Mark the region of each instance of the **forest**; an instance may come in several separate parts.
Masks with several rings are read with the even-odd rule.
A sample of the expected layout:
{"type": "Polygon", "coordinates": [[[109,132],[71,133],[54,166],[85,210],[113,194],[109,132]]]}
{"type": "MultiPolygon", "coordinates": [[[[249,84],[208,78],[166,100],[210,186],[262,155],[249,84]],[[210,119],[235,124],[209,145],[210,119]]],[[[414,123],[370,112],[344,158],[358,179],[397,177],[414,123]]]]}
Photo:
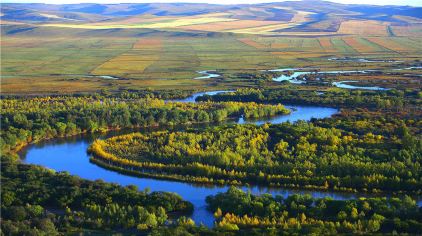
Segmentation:
{"type": "Polygon", "coordinates": [[[384,234],[399,233],[422,234],[422,224],[419,220],[422,216],[422,211],[410,197],[398,198],[361,198],[354,200],[335,200],[328,198],[316,199],[308,195],[291,195],[286,198],[279,195],[274,196],[268,195],[256,196],[231,186],[227,192],[207,197],[208,207],[214,212],[217,230],[226,231],[236,231],[257,228],[256,232],[273,234],[279,230],[286,234],[326,235],[343,234],[361,234],[380,233],[384,234]]]}
{"type": "Polygon", "coordinates": [[[154,192],[97,181],[89,181],[61,172],[57,173],[38,166],[26,165],[17,160],[16,152],[26,145],[48,139],[126,128],[219,122],[242,117],[253,119],[291,112],[282,105],[288,102],[300,104],[322,104],[340,107],[342,111],[331,118],[292,123],[255,125],[219,125],[207,128],[189,127],[179,131],[160,131],[128,134],[94,141],[89,150],[93,154],[91,162],[105,168],[131,175],[196,183],[239,186],[250,184],[299,189],[378,193],[402,193],[420,195],[422,187],[421,166],[422,154],[420,109],[421,95],[414,91],[326,91],[321,95],[305,90],[240,89],[235,92],[197,99],[207,102],[191,103],[170,102],[162,99],[184,98],[187,94],[150,91],[128,93],[65,96],[5,97],[1,100],[2,200],[2,231],[7,235],[59,235],[69,232],[80,232],[84,230],[139,233],[154,235],[180,235],[345,234],[403,233],[420,234],[420,210],[409,197],[399,198],[377,198],[348,200],[313,199],[306,196],[292,196],[285,199],[267,196],[255,196],[232,189],[223,195],[210,196],[208,202],[210,211],[216,212],[216,228],[209,228],[197,224],[188,216],[192,210],[192,204],[171,193],[154,192]],[[236,209],[224,203],[224,199],[235,199],[234,195],[241,199],[254,199],[239,202],[240,206],[236,209]],[[252,210],[245,205],[255,206],[252,210]],[[363,100],[356,99],[359,95],[363,100]]]}
{"type": "Polygon", "coordinates": [[[0,7],[0,236],[133,236],[209,236],[388,235],[422,235],[422,0],[387,1],[325,0],[256,0],[252,1],[198,0],[132,1],[68,0],[6,0],[0,7]]]}
{"type": "Polygon", "coordinates": [[[193,209],[192,204],[183,200],[178,195],[164,192],[150,192],[146,189],[140,192],[136,186],[122,186],[101,181],[88,181],[64,172],[55,172],[39,166],[21,164],[16,156],[2,155],[1,162],[1,197],[2,201],[1,208],[2,215],[1,226],[1,232],[5,235],[58,235],[64,232],[73,232],[82,229],[104,230],[123,229],[136,229],[140,231],[146,231],[164,224],[169,218],[169,214],[189,214],[193,209]]]}
{"type": "Polygon", "coordinates": [[[69,136],[82,133],[105,131],[116,129],[165,125],[169,126],[182,124],[221,122],[225,120],[237,118],[243,115],[246,118],[270,117],[279,114],[288,114],[290,111],[280,104],[273,105],[234,102],[216,103],[212,102],[196,103],[167,102],[161,99],[153,98],[153,94],[147,94],[143,99],[136,96],[126,96],[125,93],[118,97],[86,96],[40,97],[30,98],[5,98],[0,101],[2,112],[1,120],[2,128],[0,143],[1,150],[8,151],[22,147],[29,143],[51,138],[69,136]]]}
{"type": "Polygon", "coordinates": [[[421,160],[422,143],[410,135],[408,128],[403,123],[392,130],[397,136],[390,134],[365,133],[360,134],[336,128],[325,128],[304,122],[299,122],[294,124],[266,125],[261,126],[247,125],[222,126],[199,131],[197,130],[178,132],[155,132],[148,134],[137,133],[113,137],[106,140],[95,140],[89,150],[94,154],[93,161],[105,165],[115,166],[122,170],[130,170],[131,174],[138,172],[161,178],[167,176],[172,179],[207,183],[234,184],[250,183],[275,186],[341,190],[346,191],[368,191],[372,192],[387,191],[399,191],[420,193],[421,187],[421,160]]]}
{"type": "Polygon", "coordinates": [[[327,90],[323,89],[319,92],[314,90],[304,89],[299,89],[296,87],[288,87],[282,89],[267,87],[261,89],[253,88],[247,88],[239,89],[233,92],[224,93],[211,96],[207,95],[198,97],[197,101],[213,101],[217,102],[228,101],[267,103],[282,103],[325,106],[332,106],[346,108],[359,108],[382,109],[394,109],[396,110],[411,109],[415,110],[422,105],[422,92],[416,89],[398,90],[394,89],[385,91],[355,90],[327,90]]]}

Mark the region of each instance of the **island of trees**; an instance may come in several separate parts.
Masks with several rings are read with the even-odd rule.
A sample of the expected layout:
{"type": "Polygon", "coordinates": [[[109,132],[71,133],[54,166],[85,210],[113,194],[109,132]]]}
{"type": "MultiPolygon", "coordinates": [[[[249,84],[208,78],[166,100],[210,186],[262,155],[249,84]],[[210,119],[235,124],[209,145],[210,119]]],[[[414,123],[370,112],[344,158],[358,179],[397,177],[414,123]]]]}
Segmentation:
{"type": "Polygon", "coordinates": [[[310,188],[330,190],[382,192],[383,191],[420,193],[422,187],[420,179],[422,171],[421,166],[422,143],[410,135],[407,127],[403,124],[387,134],[375,134],[370,132],[356,133],[337,128],[326,128],[303,122],[293,124],[285,123],[278,125],[238,125],[214,127],[203,130],[192,130],[180,132],[154,132],[147,134],[137,133],[113,137],[106,140],[96,140],[89,149],[94,155],[92,161],[100,165],[128,173],[164,178],[207,183],[234,184],[243,184],[248,183],[297,188],[310,188]]]}

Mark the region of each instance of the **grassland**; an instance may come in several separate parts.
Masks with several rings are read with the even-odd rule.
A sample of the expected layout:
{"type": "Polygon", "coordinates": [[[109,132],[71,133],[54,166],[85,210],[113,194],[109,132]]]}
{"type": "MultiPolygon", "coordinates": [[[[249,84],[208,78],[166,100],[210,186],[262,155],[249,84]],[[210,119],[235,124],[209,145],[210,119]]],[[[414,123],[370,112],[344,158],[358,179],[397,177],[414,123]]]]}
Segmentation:
{"type": "MultiPolygon", "coordinates": [[[[400,66],[404,68],[417,64],[421,57],[422,49],[420,19],[416,17],[397,15],[392,18],[405,23],[395,24],[390,21],[356,18],[360,14],[340,10],[336,13],[321,5],[329,13],[322,13],[305,5],[301,7],[264,5],[244,7],[234,9],[216,5],[213,12],[202,11],[200,6],[192,6],[192,12],[180,13],[180,8],[161,5],[152,12],[127,16],[111,16],[107,18],[85,13],[75,13],[81,20],[71,19],[59,12],[41,12],[39,16],[48,19],[39,23],[2,19],[1,47],[2,94],[48,94],[65,93],[133,90],[149,88],[156,89],[180,89],[197,90],[248,87],[256,87],[259,83],[251,75],[264,74],[264,70],[279,68],[307,68],[323,70],[354,70],[373,69],[389,71],[400,66]],[[214,70],[222,76],[212,79],[194,80],[199,71],[214,70]],[[372,59],[377,62],[370,63],[329,60],[344,57],[372,59]],[[169,13],[159,11],[164,7],[169,13]]],[[[408,74],[414,76],[408,79],[413,80],[417,70],[395,71],[394,77],[404,79],[408,74]]],[[[110,6],[109,11],[121,10],[110,6]]],[[[360,80],[363,74],[353,79],[360,80]]]]}
{"type": "Polygon", "coordinates": [[[328,59],[334,57],[348,57],[399,60],[409,62],[419,59],[422,46],[418,39],[410,37],[365,37],[361,36],[333,37],[294,37],[236,36],[190,36],[168,37],[154,34],[140,37],[86,37],[80,36],[43,38],[45,37],[2,37],[2,94],[31,93],[67,93],[100,91],[104,89],[112,91],[148,88],[163,89],[179,89],[230,88],[242,86],[255,86],[253,81],[245,79],[242,74],[277,68],[287,68],[310,67],[323,70],[372,69],[388,69],[392,63],[373,63],[367,64],[330,61],[328,59]],[[207,80],[192,80],[200,70],[217,70],[223,77],[207,80]],[[113,80],[90,76],[103,75],[119,77],[125,80],[113,80]]]}

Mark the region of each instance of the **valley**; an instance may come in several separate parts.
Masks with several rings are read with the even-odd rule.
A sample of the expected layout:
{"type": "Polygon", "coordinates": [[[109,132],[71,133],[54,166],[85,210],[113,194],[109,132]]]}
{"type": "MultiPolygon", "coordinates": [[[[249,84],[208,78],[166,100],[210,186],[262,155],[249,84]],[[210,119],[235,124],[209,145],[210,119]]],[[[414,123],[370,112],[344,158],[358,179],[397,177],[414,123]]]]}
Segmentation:
{"type": "Polygon", "coordinates": [[[422,91],[422,8],[417,6],[395,6],[359,5],[313,0],[249,4],[161,3],[79,3],[75,4],[1,3],[1,136],[1,233],[5,235],[343,235],[422,235],[422,91]]]}

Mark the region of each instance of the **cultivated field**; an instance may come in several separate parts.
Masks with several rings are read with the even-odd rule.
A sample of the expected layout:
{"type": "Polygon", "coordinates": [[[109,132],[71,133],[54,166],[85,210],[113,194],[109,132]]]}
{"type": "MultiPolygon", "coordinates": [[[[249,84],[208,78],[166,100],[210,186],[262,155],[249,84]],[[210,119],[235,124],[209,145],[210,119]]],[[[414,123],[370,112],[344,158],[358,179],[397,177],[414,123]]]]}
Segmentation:
{"type": "MultiPolygon", "coordinates": [[[[292,4],[244,6],[235,9],[215,5],[209,12],[199,5],[184,9],[172,6],[160,5],[140,13],[119,12],[126,9],[110,6],[104,13],[107,17],[96,14],[82,13],[67,14],[52,11],[40,12],[36,19],[29,18],[37,14],[23,15],[21,20],[7,17],[7,11],[2,18],[2,53],[2,94],[29,93],[62,93],[134,90],[147,88],[160,89],[189,89],[255,87],[258,83],[250,77],[266,70],[281,68],[309,68],[323,70],[356,70],[371,69],[390,70],[394,68],[415,66],[421,58],[422,44],[420,37],[422,19],[412,16],[396,15],[384,20],[365,19],[357,12],[342,9],[332,10],[340,7],[320,5],[318,10],[311,4],[297,8],[292,4]],[[200,70],[216,71],[220,76],[212,79],[194,80],[200,70]],[[375,62],[365,63],[357,59],[369,59],[375,62]],[[351,60],[333,60],[333,58],[356,58],[351,60]]],[[[405,70],[395,73],[408,74],[418,74],[413,70],[405,70]]]]}

